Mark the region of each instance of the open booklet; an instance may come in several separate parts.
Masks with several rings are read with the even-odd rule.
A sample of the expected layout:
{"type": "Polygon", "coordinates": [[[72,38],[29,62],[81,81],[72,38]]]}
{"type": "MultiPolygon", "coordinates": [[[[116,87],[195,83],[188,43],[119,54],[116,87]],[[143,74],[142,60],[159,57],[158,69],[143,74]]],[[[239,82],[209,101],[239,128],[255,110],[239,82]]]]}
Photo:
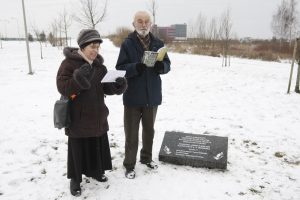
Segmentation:
{"type": "Polygon", "coordinates": [[[162,61],[165,56],[165,55],[167,52],[167,48],[165,47],[161,47],[157,52],[151,51],[145,51],[142,58],[142,62],[148,67],[153,67],[156,61],[162,61]]]}

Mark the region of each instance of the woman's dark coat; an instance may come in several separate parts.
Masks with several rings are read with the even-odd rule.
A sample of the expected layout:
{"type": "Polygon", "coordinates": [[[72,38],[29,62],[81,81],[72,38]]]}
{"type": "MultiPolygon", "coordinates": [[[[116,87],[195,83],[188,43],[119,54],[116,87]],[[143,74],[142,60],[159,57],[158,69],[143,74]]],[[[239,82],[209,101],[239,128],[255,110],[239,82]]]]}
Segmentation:
{"type": "Polygon", "coordinates": [[[101,81],[107,72],[106,68],[103,64],[103,59],[99,54],[92,64],[92,70],[89,79],[91,87],[88,89],[84,89],[83,84],[78,83],[73,77],[73,72],[87,62],[77,53],[78,48],[72,48],[66,47],[64,51],[65,58],[62,62],[57,74],[57,87],[59,92],[64,96],[69,97],[74,94],[77,96],[71,102],[71,126],[65,129],[66,136],[75,137],[96,137],[105,134],[109,128],[107,118],[109,111],[105,104],[104,100],[105,94],[111,95],[118,93],[113,83],[108,83],[102,84],[101,81]]]}
{"type": "MultiPolygon", "coordinates": [[[[153,67],[147,67],[145,71],[140,75],[136,69],[136,64],[141,62],[144,50],[139,40],[136,31],[129,34],[122,44],[120,50],[118,60],[116,65],[116,69],[121,70],[126,70],[126,76],[128,83],[128,87],[123,96],[123,104],[127,106],[156,106],[161,104],[162,100],[162,94],[161,81],[160,74],[167,74],[170,70],[170,62],[167,53],[163,60],[164,67],[163,71],[159,74],[155,71],[153,67]]],[[[160,48],[164,46],[163,42],[155,37],[150,33],[150,46],[149,51],[156,51],[160,48]]]]}

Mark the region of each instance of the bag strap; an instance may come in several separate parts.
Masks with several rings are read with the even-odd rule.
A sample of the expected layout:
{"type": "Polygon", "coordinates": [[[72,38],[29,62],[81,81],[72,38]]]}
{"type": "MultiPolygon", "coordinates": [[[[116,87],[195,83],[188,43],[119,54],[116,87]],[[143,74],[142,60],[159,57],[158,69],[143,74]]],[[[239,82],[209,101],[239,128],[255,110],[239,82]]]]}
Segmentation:
{"type": "Polygon", "coordinates": [[[69,100],[71,99],[65,96],[61,95],[60,100],[69,100]]]}

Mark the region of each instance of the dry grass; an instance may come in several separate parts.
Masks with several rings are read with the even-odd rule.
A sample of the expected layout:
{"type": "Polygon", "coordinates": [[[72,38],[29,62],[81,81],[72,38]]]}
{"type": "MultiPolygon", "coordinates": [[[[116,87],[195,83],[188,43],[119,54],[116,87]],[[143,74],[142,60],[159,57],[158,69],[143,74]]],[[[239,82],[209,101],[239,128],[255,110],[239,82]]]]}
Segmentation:
{"type": "MultiPolygon", "coordinates": [[[[286,42],[281,42],[277,40],[256,40],[244,42],[237,40],[230,41],[229,55],[239,57],[253,59],[259,59],[267,61],[278,61],[282,59],[291,59],[293,52],[293,47],[290,43],[286,42]]],[[[215,57],[219,57],[223,55],[222,41],[212,41],[193,39],[195,40],[179,41],[175,41],[167,44],[169,51],[181,53],[186,53],[202,55],[206,55],[215,57]]],[[[108,36],[109,39],[111,39],[115,46],[120,47],[123,41],[132,30],[126,27],[122,27],[117,30],[115,34],[108,36]]]]}
{"type": "MultiPolygon", "coordinates": [[[[269,61],[278,61],[281,59],[292,59],[292,54],[293,48],[286,42],[281,44],[276,41],[267,41],[263,40],[259,41],[258,40],[250,42],[245,43],[238,41],[230,41],[229,55],[239,57],[253,59],[259,59],[269,61]]],[[[223,53],[221,41],[215,41],[214,43],[210,42],[196,41],[191,42],[190,40],[185,42],[175,42],[168,44],[169,47],[172,51],[182,53],[190,53],[195,54],[212,56],[217,57],[222,56],[223,53]]]]}

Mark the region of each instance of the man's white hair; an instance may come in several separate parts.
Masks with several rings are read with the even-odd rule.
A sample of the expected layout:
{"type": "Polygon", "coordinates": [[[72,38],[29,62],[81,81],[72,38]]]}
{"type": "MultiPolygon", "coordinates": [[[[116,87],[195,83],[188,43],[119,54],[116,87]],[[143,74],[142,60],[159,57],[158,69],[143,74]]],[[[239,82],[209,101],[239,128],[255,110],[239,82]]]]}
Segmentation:
{"type": "Polygon", "coordinates": [[[145,15],[149,16],[150,21],[152,24],[152,15],[147,11],[139,10],[141,11],[137,11],[134,16],[133,18],[133,22],[135,22],[135,21],[137,17],[137,16],[141,15],[145,15]]]}

